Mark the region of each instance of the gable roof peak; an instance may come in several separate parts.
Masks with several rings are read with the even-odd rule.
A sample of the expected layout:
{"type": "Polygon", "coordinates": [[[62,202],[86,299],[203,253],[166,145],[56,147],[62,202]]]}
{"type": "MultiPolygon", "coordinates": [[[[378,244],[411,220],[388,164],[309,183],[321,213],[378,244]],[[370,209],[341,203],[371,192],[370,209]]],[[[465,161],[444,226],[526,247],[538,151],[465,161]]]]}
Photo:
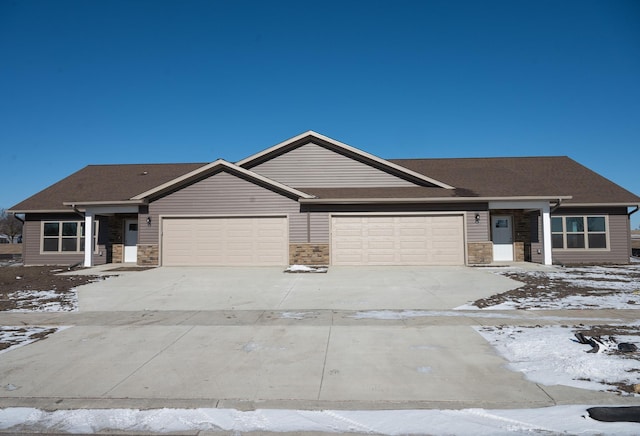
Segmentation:
{"type": "Polygon", "coordinates": [[[308,194],[299,190],[295,189],[276,181],[263,176],[254,172],[222,159],[218,159],[212,162],[183,175],[135,196],[130,200],[139,200],[147,198],[155,194],[161,193],[170,189],[214,171],[218,170],[221,167],[233,173],[240,174],[248,178],[264,183],[280,190],[302,198],[313,198],[313,195],[308,194]]]}
{"type": "Polygon", "coordinates": [[[275,145],[255,154],[236,162],[237,167],[250,168],[256,164],[267,160],[284,152],[290,147],[297,147],[306,144],[305,140],[308,138],[314,138],[321,142],[358,158],[392,170],[397,173],[403,174],[415,180],[419,180],[446,189],[455,189],[455,187],[429,177],[382,158],[378,157],[374,155],[311,130],[309,130],[303,133],[275,145]]]}

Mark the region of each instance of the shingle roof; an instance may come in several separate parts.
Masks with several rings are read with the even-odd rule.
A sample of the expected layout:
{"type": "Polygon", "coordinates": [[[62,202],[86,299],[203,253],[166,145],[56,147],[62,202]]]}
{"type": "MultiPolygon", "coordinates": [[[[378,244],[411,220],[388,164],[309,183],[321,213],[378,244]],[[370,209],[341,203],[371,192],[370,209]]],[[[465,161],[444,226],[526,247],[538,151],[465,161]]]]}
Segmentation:
{"type": "Polygon", "coordinates": [[[114,165],[89,165],[12,207],[10,210],[17,211],[43,211],[66,210],[62,202],[103,201],[111,201],[116,202],[125,201],[138,194],[165,183],[206,164],[202,163],[183,163],[179,164],[136,164],[114,165]]]}
{"type": "MultiPolygon", "coordinates": [[[[640,204],[639,197],[567,157],[514,157],[510,158],[414,159],[390,159],[393,163],[456,187],[452,190],[437,187],[375,188],[302,188],[298,190],[323,198],[339,199],[356,198],[441,198],[464,197],[540,197],[573,196],[567,203],[613,204],[640,204]]],[[[90,165],[12,207],[11,211],[43,211],[66,210],[62,202],[118,202],[125,201],[203,166],[208,163],[90,165]]]]}
{"type": "Polygon", "coordinates": [[[560,157],[516,157],[492,158],[419,159],[391,159],[391,161],[420,173],[427,173],[432,177],[454,186],[459,190],[472,192],[481,197],[508,196],[553,196],[568,195],[573,197],[565,203],[594,203],[607,204],[616,203],[639,204],[639,197],[566,156],[560,157]]]}

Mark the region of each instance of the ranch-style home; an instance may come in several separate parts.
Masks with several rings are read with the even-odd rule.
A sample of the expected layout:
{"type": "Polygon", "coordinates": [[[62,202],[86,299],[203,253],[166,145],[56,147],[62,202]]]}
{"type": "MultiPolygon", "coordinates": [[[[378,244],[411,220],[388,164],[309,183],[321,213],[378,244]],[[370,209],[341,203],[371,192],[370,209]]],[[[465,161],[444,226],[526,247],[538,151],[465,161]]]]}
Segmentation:
{"type": "Polygon", "coordinates": [[[545,264],[604,263],[629,263],[630,252],[630,215],[638,210],[639,197],[567,157],[529,157],[431,159],[383,159],[310,130],[234,163],[220,159],[210,163],[90,165],[12,207],[11,212],[24,215],[23,254],[24,264],[96,264],[131,262],[140,265],[186,266],[306,265],[472,265],[508,261],[525,261],[545,264]]]}

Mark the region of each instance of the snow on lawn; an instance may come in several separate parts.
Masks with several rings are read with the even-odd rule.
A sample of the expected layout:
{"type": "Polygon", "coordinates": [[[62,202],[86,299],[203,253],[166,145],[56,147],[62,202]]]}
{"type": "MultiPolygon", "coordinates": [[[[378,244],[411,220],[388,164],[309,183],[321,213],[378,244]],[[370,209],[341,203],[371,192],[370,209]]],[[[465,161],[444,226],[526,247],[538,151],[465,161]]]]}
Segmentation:
{"type": "Polygon", "coordinates": [[[523,282],[523,287],[457,307],[456,310],[511,310],[515,309],[534,310],[593,309],[640,309],[640,264],[635,263],[630,265],[620,266],[600,266],[561,268],[551,271],[523,271],[505,270],[493,272],[523,282]]]}
{"type": "Polygon", "coordinates": [[[62,293],[51,290],[39,291],[41,290],[25,290],[13,292],[8,294],[8,298],[15,301],[17,309],[9,310],[9,312],[63,312],[77,311],[77,291],[73,289],[62,293]]]}
{"type": "Polygon", "coordinates": [[[640,424],[625,422],[610,423],[597,421],[590,418],[586,409],[591,406],[572,405],[533,409],[507,409],[497,410],[475,409],[449,410],[388,410],[366,411],[324,410],[319,411],[264,409],[252,411],[241,411],[233,409],[155,409],[149,410],[127,409],[93,409],[46,411],[30,408],[14,408],[0,409],[0,429],[7,430],[36,432],[54,428],[56,432],[79,433],[93,433],[110,431],[145,432],[163,433],[192,431],[275,432],[311,432],[348,433],[353,432],[392,435],[423,434],[438,435],[501,435],[528,434],[637,435],[640,430],[640,424]]]}
{"type": "MultiPolygon", "coordinates": [[[[539,326],[533,327],[511,326],[498,326],[496,327],[478,327],[474,328],[509,362],[508,366],[511,370],[521,372],[530,381],[547,385],[562,385],[585,389],[619,391],[625,386],[631,391],[637,381],[637,375],[640,370],[640,362],[636,353],[621,353],[614,349],[599,353],[588,353],[592,348],[588,345],[580,344],[573,335],[584,328],[562,326],[539,326]]],[[[640,324],[625,325],[623,329],[631,334],[615,334],[616,342],[637,342],[640,329],[640,324]]]]}

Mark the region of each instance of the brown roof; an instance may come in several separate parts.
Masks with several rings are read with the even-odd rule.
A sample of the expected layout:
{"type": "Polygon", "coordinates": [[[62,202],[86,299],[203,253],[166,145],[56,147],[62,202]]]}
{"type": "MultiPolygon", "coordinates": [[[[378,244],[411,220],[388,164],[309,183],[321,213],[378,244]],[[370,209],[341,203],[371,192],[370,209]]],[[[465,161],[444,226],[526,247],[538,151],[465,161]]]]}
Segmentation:
{"type": "MultiPolygon", "coordinates": [[[[396,198],[511,197],[541,197],[572,196],[572,200],[566,200],[562,203],[623,204],[640,204],[639,197],[567,157],[525,157],[519,158],[405,159],[393,159],[389,161],[431,178],[453,186],[454,190],[437,187],[359,188],[299,188],[304,192],[323,198],[341,199],[356,198],[396,198]]],[[[118,202],[125,201],[205,165],[205,163],[173,164],[90,165],[60,181],[11,208],[12,211],[65,210],[64,202],[118,202]]]]}
{"type": "Polygon", "coordinates": [[[573,196],[564,203],[617,203],[636,204],[640,203],[639,197],[566,156],[561,157],[521,157],[487,158],[431,159],[391,159],[390,161],[451,185],[462,191],[473,192],[476,196],[485,197],[514,196],[573,196]]]}
{"type": "Polygon", "coordinates": [[[204,163],[184,163],[180,164],[137,164],[115,165],[89,165],[12,207],[13,211],[62,210],[68,209],[62,202],[103,201],[111,201],[116,202],[125,201],[139,194],[205,165],[204,163]]]}

